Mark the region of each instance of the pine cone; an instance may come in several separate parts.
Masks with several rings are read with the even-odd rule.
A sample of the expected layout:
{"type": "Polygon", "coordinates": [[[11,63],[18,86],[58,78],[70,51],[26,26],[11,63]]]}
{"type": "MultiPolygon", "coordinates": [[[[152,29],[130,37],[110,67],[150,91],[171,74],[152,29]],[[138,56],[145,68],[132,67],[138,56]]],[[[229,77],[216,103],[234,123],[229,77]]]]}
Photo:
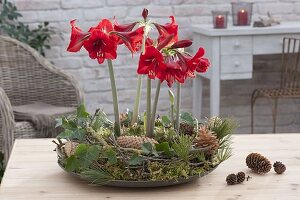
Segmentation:
{"type": "Polygon", "coordinates": [[[69,141],[67,141],[64,146],[64,150],[66,155],[68,156],[66,157],[69,157],[75,154],[76,149],[79,144],[80,143],[69,141]]]}
{"type": "Polygon", "coordinates": [[[245,173],[243,172],[238,172],[237,175],[237,183],[241,183],[244,182],[245,178],[245,173]]]}
{"type": "Polygon", "coordinates": [[[230,174],[226,177],[226,181],[228,185],[233,185],[237,183],[237,176],[234,174],[230,174]]]}
{"type": "Polygon", "coordinates": [[[252,153],[247,156],[246,161],[247,166],[255,172],[260,174],[267,173],[269,172],[272,166],[269,160],[265,157],[258,153],[252,153]]]}
{"type": "Polygon", "coordinates": [[[286,170],[286,168],[284,164],[282,164],[282,162],[277,161],[273,164],[274,170],[277,174],[281,174],[285,172],[286,170]]]}
{"type": "Polygon", "coordinates": [[[185,135],[193,136],[195,132],[194,131],[194,127],[191,125],[187,123],[183,122],[181,122],[180,125],[180,133],[184,134],[185,135]]]}
{"type": "Polygon", "coordinates": [[[140,149],[142,144],[149,142],[154,145],[158,143],[157,141],[151,138],[143,136],[121,136],[117,138],[117,144],[124,148],[129,148],[140,149]]]}
{"type": "Polygon", "coordinates": [[[205,126],[204,126],[200,128],[197,136],[195,139],[195,146],[201,148],[209,147],[208,154],[213,154],[219,147],[219,143],[217,137],[205,126]]]}

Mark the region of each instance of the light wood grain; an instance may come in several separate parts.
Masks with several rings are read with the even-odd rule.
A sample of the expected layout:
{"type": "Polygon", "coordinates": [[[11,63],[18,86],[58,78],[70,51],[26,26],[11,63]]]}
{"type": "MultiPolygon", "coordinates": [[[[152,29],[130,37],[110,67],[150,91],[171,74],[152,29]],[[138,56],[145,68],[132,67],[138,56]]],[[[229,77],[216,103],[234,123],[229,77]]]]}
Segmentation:
{"type": "Polygon", "coordinates": [[[151,189],[133,189],[102,187],[93,187],[69,175],[60,169],[56,162],[56,153],[52,150],[56,147],[51,143],[51,139],[39,139],[17,140],[15,143],[12,154],[8,164],[0,190],[0,200],[30,200],[34,199],[41,200],[66,200],[71,199],[75,200],[84,199],[88,200],[109,199],[125,199],[123,200],[148,199],[172,200],[181,199],[203,199],[208,200],[212,199],[229,200],[251,199],[256,200],[287,200],[291,199],[300,200],[300,134],[268,134],[266,135],[234,135],[234,156],[224,163],[219,166],[216,170],[207,176],[193,183],[171,187],[151,189]],[[279,160],[286,164],[288,170],[282,175],[277,175],[272,170],[269,174],[263,175],[254,174],[248,170],[245,164],[245,157],[252,152],[259,152],[266,156],[273,162],[279,160]],[[241,184],[232,186],[227,186],[225,180],[228,173],[236,173],[239,171],[245,171],[247,175],[252,176],[252,179],[241,184]]]}

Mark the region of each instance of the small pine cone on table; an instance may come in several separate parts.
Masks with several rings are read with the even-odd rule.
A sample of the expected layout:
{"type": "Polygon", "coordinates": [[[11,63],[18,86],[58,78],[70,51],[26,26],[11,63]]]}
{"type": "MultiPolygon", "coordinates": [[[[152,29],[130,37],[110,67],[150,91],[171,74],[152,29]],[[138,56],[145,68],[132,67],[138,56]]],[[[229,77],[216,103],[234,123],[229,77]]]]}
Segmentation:
{"type": "Polygon", "coordinates": [[[182,134],[192,136],[195,134],[194,129],[195,128],[191,125],[185,122],[181,122],[180,124],[180,128],[179,129],[182,134]]]}
{"type": "Polygon", "coordinates": [[[285,166],[282,162],[277,161],[273,164],[274,170],[277,174],[281,174],[285,172],[286,171],[286,167],[285,166]]]}
{"type": "Polygon", "coordinates": [[[258,153],[250,153],[246,158],[246,162],[247,166],[255,172],[261,174],[268,173],[272,167],[272,166],[269,160],[265,157],[258,153]]]}
{"type": "Polygon", "coordinates": [[[213,154],[219,147],[219,142],[217,136],[212,133],[206,126],[202,126],[199,130],[197,137],[195,139],[195,146],[199,148],[202,148],[209,147],[209,150],[206,152],[209,154],[213,154]]]}
{"type": "Polygon", "coordinates": [[[237,183],[241,183],[244,182],[244,181],[246,177],[245,178],[245,173],[243,172],[238,172],[237,175],[237,183]]]}
{"type": "Polygon", "coordinates": [[[229,174],[226,178],[226,181],[228,185],[233,185],[237,183],[237,175],[233,174],[229,174]]]}
{"type": "Polygon", "coordinates": [[[125,148],[129,148],[140,149],[142,144],[150,142],[149,143],[153,144],[152,145],[159,143],[157,141],[151,138],[143,136],[121,136],[117,138],[117,144],[122,147],[125,148]]]}

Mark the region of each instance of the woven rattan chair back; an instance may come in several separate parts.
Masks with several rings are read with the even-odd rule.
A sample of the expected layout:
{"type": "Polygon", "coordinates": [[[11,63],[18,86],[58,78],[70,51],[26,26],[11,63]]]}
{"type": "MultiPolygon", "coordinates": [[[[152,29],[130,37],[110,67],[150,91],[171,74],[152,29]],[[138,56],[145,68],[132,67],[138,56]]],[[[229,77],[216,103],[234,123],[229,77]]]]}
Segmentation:
{"type": "Polygon", "coordinates": [[[283,39],[282,58],[282,64],[281,83],[281,88],[300,88],[300,39],[290,38],[285,38],[283,39]]]}
{"type": "Polygon", "coordinates": [[[0,36],[0,85],[4,90],[9,98],[12,105],[20,105],[29,104],[37,101],[41,101],[47,103],[57,105],[77,106],[79,101],[78,97],[82,95],[74,93],[74,85],[78,85],[59,69],[55,67],[37,52],[29,46],[9,37],[0,36]],[[56,91],[64,91],[65,95],[58,95],[56,91]],[[69,93],[69,98],[67,98],[69,93]]]}

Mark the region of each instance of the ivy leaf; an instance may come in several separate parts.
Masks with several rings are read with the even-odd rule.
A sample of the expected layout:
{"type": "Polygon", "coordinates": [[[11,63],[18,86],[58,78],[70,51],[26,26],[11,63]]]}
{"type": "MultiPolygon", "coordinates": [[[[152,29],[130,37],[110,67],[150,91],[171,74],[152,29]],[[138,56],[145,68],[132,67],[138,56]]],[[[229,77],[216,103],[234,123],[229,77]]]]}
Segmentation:
{"type": "Polygon", "coordinates": [[[180,115],[181,120],[184,121],[189,124],[192,125],[194,124],[194,119],[190,113],[186,112],[182,112],[180,115]]]}
{"type": "Polygon", "coordinates": [[[168,116],[162,116],[162,122],[164,127],[169,127],[171,123],[171,121],[168,116]]]}
{"type": "Polygon", "coordinates": [[[67,171],[73,171],[77,170],[80,166],[80,161],[73,155],[71,156],[70,157],[66,159],[66,163],[65,168],[67,171]]]}
{"type": "Polygon", "coordinates": [[[155,144],[156,150],[158,151],[162,151],[166,156],[171,157],[172,155],[171,149],[168,142],[163,142],[159,144],[155,144]]]}
{"type": "Polygon", "coordinates": [[[142,144],[141,149],[143,153],[147,155],[150,154],[154,154],[152,155],[158,156],[158,155],[157,151],[153,148],[153,145],[149,142],[142,144]]]}
{"type": "Polygon", "coordinates": [[[73,130],[77,129],[77,125],[76,122],[75,122],[72,120],[70,120],[64,117],[62,117],[61,120],[62,126],[64,129],[68,129],[73,130]]]}
{"type": "Polygon", "coordinates": [[[117,154],[112,148],[108,148],[105,152],[104,154],[108,159],[108,161],[111,165],[112,163],[112,165],[117,163],[117,154]]]}
{"type": "Polygon", "coordinates": [[[88,144],[79,144],[76,149],[75,154],[75,156],[79,159],[81,164],[80,164],[83,168],[87,167],[95,160],[99,158],[100,151],[100,147],[96,145],[89,146],[88,144]]]}
{"type": "Polygon", "coordinates": [[[81,104],[77,109],[77,116],[78,118],[82,118],[85,119],[89,117],[89,113],[87,112],[85,107],[84,104],[81,104]]]}
{"type": "Polygon", "coordinates": [[[143,162],[144,160],[145,159],[137,154],[133,154],[135,155],[132,155],[129,161],[129,165],[141,165],[143,162]]]}

